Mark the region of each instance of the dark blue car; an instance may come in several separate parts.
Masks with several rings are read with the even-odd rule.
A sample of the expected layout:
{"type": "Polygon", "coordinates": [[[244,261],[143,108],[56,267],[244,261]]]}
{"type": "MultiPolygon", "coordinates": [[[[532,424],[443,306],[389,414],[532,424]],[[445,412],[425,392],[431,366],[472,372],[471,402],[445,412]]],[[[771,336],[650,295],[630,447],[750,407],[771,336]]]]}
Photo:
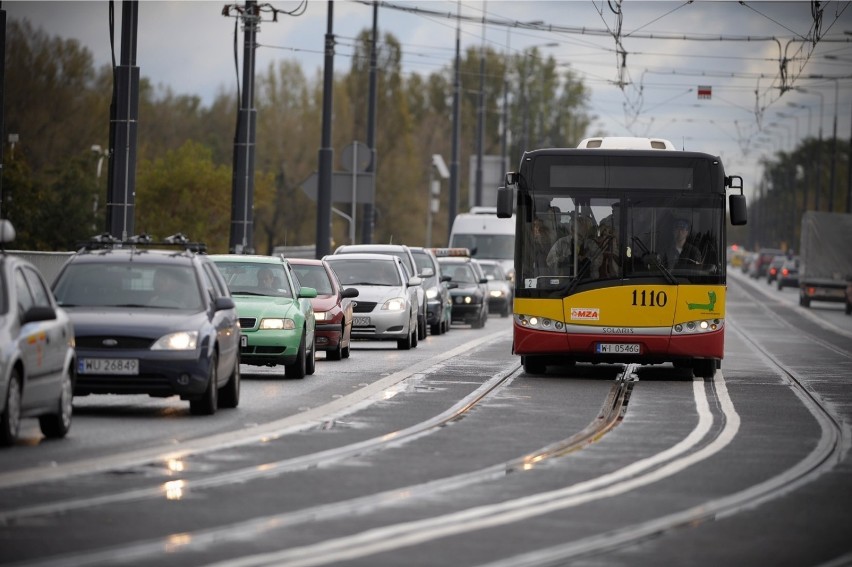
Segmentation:
{"type": "Polygon", "coordinates": [[[213,414],[218,407],[235,407],[239,404],[240,378],[240,331],[234,302],[223,279],[209,257],[190,248],[174,250],[151,248],[126,243],[119,247],[83,249],[68,260],[57,277],[53,289],[57,301],[69,314],[74,324],[78,362],[74,395],[103,394],[146,394],[156,397],[178,396],[189,401],[192,414],[213,414]]]}

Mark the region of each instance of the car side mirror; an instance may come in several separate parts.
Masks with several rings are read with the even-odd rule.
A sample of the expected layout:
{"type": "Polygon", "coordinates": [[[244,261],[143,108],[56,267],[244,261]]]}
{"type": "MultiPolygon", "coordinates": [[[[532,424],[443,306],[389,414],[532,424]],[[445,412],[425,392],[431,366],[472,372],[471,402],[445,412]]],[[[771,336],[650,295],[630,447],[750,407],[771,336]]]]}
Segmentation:
{"type": "Polygon", "coordinates": [[[421,278],[428,278],[434,276],[435,273],[433,268],[424,268],[419,275],[420,275],[421,278]]]}
{"type": "Polygon", "coordinates": [[[310,287],[301,287],[299,292],[298,297],[308,299],[316,298],[318,294],[316,288],[310,287]]]}
{"type": "Polygon", "coordinates": [[[420,277],[414,276],[410,278],[409,279],[407,283],[408,287],[420,286],[422,284],[422,280],[420,277]]]}
{"type": "Polygon", "coordinates": [[[230,309],[235,309],[235,303],[231,297],[219,297],[214,300],[214,310],[218,311],[230,309]]]}
{"type": "Polygon", "coordinates": [[[359,290],[355,288],[345,288],[341,293],[341,297],[346,298],[354,298],[359,296],[359,290]]]}
{"type": "Polygon", "coordinates": [[[32,322],[44,321],[56,319],[56,312],[51,306],[34,306],[24,312],[21,318],[21,324],[23,325],[32,322]]]}

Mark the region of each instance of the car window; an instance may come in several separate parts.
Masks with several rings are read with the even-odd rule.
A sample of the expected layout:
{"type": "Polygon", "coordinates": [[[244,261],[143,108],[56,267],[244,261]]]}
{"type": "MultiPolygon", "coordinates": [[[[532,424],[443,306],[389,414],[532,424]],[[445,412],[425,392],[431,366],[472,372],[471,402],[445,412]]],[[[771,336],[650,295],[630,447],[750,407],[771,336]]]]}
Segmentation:
{"type": "Polygon", "coordinates": [[[402,285],[399,272],[393,262],[380,260],[341,260],[328,261],[343,286],[361,285],[398,286],[402,285]]]}
{"type": "Polygon", "coordinates": [[[203,265],[203,269],[205,285],[213,298],[225,297],[228,295],[225,285],[217,271],[216,267],[206,262],[203,265]]]}
{"type": "Polygon", "coordinates": [[[450,265],[445,265],[445,270],[451,277],[451,281],[458,283],[476,283],[478,280],[472,268],[469,264],[465,263],[464,264],[450,265]]]}
{"type": "Polygon", "coordinates": [[[294,265],[293,270],[299,282],[302,286],[311,287],[316,289],[319,295],[329,295],[333,293],[332,284],[328,274],[322,265],[294,265]]]}
{"type": "Polygon", "coordinates": [[[15,280],[15,287],[19,313],[23,313],[32,307],[35,303],[24,275],[21,269],[16,269],[14,274],[15,280]]]}
{"type": "Polygon", "coordinates": [[[81,262],[67,265],[55,283],[54,294],[58,303],[64,307],[137,307],[174,308],[196,310],[202,309],[200,289],[194,268],[187,263],[155,263],[81,262]]]}
{"type": "Polygon", "coordinates": [[[36,271],[26,266],[22,268],[25,277],[33,296],[34,304],[41,307],[51,307],[50,294],[42,279],[36,271]]]}
{"type": "Polygon", "coordinates": [[[293,298],[294,294],[282,264],[274,264],[249,261],[245,262],[215,262],[232,295],[256,295],[293,298]]]}
{"type": "Polygon", "coordinates": [[[437,269],[433,266],[432,262],[432,258],[427,254],[422,252],[417,252],[411,251],[418,268],[418,270],[421,274],[424,269],[431,268],[437,272],[437,269]]]}

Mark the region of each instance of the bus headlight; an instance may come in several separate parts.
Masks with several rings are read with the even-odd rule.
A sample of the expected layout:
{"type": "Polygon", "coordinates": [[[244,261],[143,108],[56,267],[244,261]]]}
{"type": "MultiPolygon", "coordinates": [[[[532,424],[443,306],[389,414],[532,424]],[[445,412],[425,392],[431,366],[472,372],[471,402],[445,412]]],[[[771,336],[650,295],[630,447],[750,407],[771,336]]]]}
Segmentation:
{"type": "Polygon", "coordinates": [[[519,326],[543,331],[558,332],[565,332],[565,326],[563,322],[554,320],[547,318],[535,316],[529,316],[521,314],[515,316],[515,321],[519,326]]]}

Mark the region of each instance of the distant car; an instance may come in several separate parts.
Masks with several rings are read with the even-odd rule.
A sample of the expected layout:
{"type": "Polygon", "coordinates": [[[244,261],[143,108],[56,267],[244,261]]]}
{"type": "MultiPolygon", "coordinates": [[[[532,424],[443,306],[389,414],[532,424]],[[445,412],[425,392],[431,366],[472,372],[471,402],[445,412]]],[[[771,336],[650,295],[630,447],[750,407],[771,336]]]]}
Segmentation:
{"type": "Polygon", "coordinates": [[[424,280],[422,285],[425,289],[427,301],[427,323],[430,327],[430,332],[434,335],[439,335],[447,332],[450,328],[452,320],[452,302],[447,284],[451,278],[442,272],[440,265],[434,255],[430,250],[420,247],[410,247],[411,252],[417,264],[420,276],[424,280]]]}
{"type": "Polygon", "coordinates": [[[191,414],[206,415],[215,413],[218,407],[237,408],[240,393],[239,352],[240,333],[234,301],[213,262],[203,253],[204,245],[190,242],[184,235],[176,235],[156,244],[140,238],[119,242],[109,239],[90,242],[65,262],[53,285],[53,291],[60,306],[67,310],[74,326],[78,361],[74,395],[103,394],[147,394],[154,397],[178,396],[189,401],[191,414]]]}
{"type": "Polygon", "coordinates": [[[778,255],[773,258],[770,262],[767,267],[766,273],[767,279],[767,284],[771,285],[774,280],[775,282],[783,264],[786,262],[787,258],[785,255],[778,255]]]}
{"type": "MultiPolygon", "coordinates": [[[[0,446],[11,446],[17,439],[22,418],[38,417],[41,431],[48,439],[65,437],[71,427],[73,389],[76,376],[76,360],[73,325],[66,312],[58,306],[40,272],[31,263],[2,251],[0,255],[0,446]]],[[[0,219],[0,246],[13,241],[16,234],[11,223],[0,219]]]]}
{"type": "Polygon", "coordinates": [[[343,288],[334,272],[326,261],[313,259],[288,258],[293,270],[301,285],[316,288],[317,296],[311,300],[316,321],[315,340],[317,350],[326,352],[327,360],[339,360],[350,357],[351,334],[353,318],[354,298],[358,297],[359,291],[355,288],[343,288]]]}
{"type": "Polygon", "coordinates": [[[451,277],[450,284],[456,284],[455,288],[450,290],[453,302],[452,321],[460,323],[469,324],[474,328],[481,328],[486,324],[489,314],[489,310],[487,280],[475,260],[469,257],[467,249],[449,249],[434,249],[443,270],[451,277]]]}
{"type": "Polygon", "coordinates": [[[786,287],[798,287],[799,285],[798,275],[799,267],[799,257],[796,256],[792,258],[786,258],[780,269],[776,278],[777,282],[777,288],[780,290],[786,287]]]}
{"type": "Polygon", "coordinates": [[[767,273],[767,269],[773,258],[784,254],[782,250],[771,248],[764,248],[756,252],[751,261],[748,272],[748,275],[754,279],[758,279],[765,276],[767,273]]]}
{"type": "MultiPolygon", "coordinates": [[[[358,253],[368,253],[389,254],[394,255],[400,258],[410,277],[414,276],[421,277],[417,264],[408,246],[404,245],[388,244],[353,244],[339,246],[334,252],[334,254],[358,253]]],[[[421,286],[416,286],[418,313],[417,329],[418,333],[418,339],[425,339],[427,332],[427,307],[426,290],[421,286]]]]}
{"type": "Polygon", "coordinates": [[[417,321],[417,289],[423,281],[420,277],[410,275],[399,257],[391,254],[353,253],[328,255],[323,258],[331,267],[344,287],[358,289],[359,295],[355,305],[352,332],[352,339],[396,340],[398,349],[407,350],[417,346],[418,342],[417,321]]]}
{"type": "Polygon", "coordinates": [[[211,255],[210,259],[215,263],[222,275],[235,301],[242,336],[240,348],[241,363],[249,365],[272,367],[283,364],[286,377],[300,379],[315,372],[315,319],[311,301],[317,294],[316,289],[309,287],[301,288],[292,272],[292,266],[282,257],[254,255],[211,255]]]}
{"type": "Polygon", "coordinates": [[[492,260],[478,260],[479,265],[481,266],[487,280],[489,311],[491,313],[498,313],[503,317],[507,317],[512,314],[513,304],[513,289],[512,285],[504,271],[500,262],[492,260]]]}

